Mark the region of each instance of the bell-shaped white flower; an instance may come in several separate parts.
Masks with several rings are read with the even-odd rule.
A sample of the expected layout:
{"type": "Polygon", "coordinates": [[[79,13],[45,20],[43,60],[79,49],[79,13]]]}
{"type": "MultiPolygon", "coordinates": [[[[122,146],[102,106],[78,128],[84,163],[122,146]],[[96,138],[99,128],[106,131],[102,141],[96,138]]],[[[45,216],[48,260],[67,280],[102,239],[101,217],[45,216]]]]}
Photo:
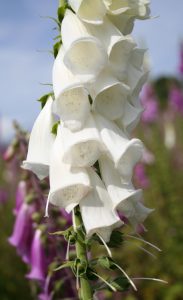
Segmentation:
{"type": "Polygon", "coordinates": [[[124,216],[129,219],[129,220],[134,227],[143,222],[146,218],[153,210],[146,207],[141,203],[142,197],[142,189],[135,190],[131,182],[123,183],[123,180],[118,172],[114,167],[113,163],[105,156],[100,156],[99,163],[101,175],[106,187],[113,204],[113,208],[123,213],[124,216]]]}
{"type": "Polygon", "coordinates": [[[97,24],[101,24],[106,13],[107,9],[103,1],[99,0],[68,0],[68,2],[72,9],[75,11],[79,18],[86,22],[97,25],[97,24]]]}
{"type": "MultiPolygon", "coordinates": [[[[138,227],[136,226],[138,225],[144,222],[144,221],[148,216],[148,215],[154,211],[154,209],[151,209],[146,207],[139,201],[134,201],[133,206],[133,210],[129,207],[127,206],[126,208],[125,215],[128,219],[134,228],[138,227]]],[[[123,213],[124,206],[121,210],[120,206],[118,209],[122,211],[123,213]]]]}
{"type": "Polygon", "coordinates": [[[78,77],[73,75],[70,70],[66,67],[63,61],[64,54],[64,50],[62,46],[54,62],[53,71],[53,88],[56,100],[55,98],[53,109],[54,113],[58,115],[64,123],[64,125],[72,130],[80,130],[83,126],[87,118],[90,111],[90,105],[87,91],[84,85],[78,77]]]}
{"type": "Polygon", "coordinates": [[[124,131],[124,132],[131,133],[131,132],[137,125],[140,120],[140,119],[143,109],[142,107],[136,107],[132,105],[127,101],[125,104],[125,110],[123,116],[117,120],[116,121],[117,125],[121,128],[120,129],[124,131]]]}
{"type": "Polygon", "coordinates": [[[72,166],[63,162],[63,139],[61,127],[59,126],[57,131],[57,135],[53,147],[51,155],[50,168],[50,175],[49,173],[50,181],[50,189],[48,201],[53,204],[66,209],[69,212],[77,205],[82,198],[86,196],[91,189],[90,179],[88,174],[86,170],[84,169],[72,167],[72,166]]]}
{"type": "Polygon", "coordinates": [[[144,18],[148,16],[150,12],[148,6],[150,2],[147,0],[113,0],[109,2],[108,0],[103,0],[107,2],[108,13],[114,15],[125,14],[136,17],[136,18],[140,17],[144,18]]]}
{"type": "Polygon", "coordinates": [[[127,35],[131,33],[133,29],[135,20],[135,18],[129,15],[122,13],[119,15],[108,15],[108,17],[110,20],[123,35],[127,35]]]}
{"type": "Polygon", "coordinates": [[[139,201],[141,199],[142,195],[142,190],[135,190],[131,182],[125,183],[124,183],[122,178],[121,178],[119,173],[115,168],[113,163],[106,155],[102,155],[99,160],[99,165],[102,179],[104,182],[110,197],[112,201],[113,207],[115,210],[119,207],[124,213],[125,215],[126,207],[133,207],[133,202],[139,201]]]}
{"type": "Polygon", "coordinates": [[[136,78],[131,74],[129,72],[129,76],[127,81],[129,85],[131,88],[131,94],[129,98],[131,103],[135,106],[137,107],[141,106],[139,104],[139,95],[141,91],[143,86],[147,80],[149,75],[149,72],[138,71],[135,67],[133,71],[136,70],[136,73],[138,78],[134,79],[136,78]]]}
{"type": "Polygon", "coordinates": [[[29,170],[35,173],[38,177],[40,179],[47,177],[49,172],[50,156],[51,151],[55,138],[54,134],[50,133],[55,122],[52,112],[52,107],[53,101],[50,96],[44,107],[41,111],[35,122],[30,135],[28,150],[27,157],[23,163],[22,168],[29,170]]]}
{"type": "Polygon", "coordinates": [[[109,121],[101,116],[96,114],[95,118],[101,135],[101,139],[107,150],[107,153],[114,163],[116,168],[117,168],[124,179],[127,183],[131,180],[133,169],[136,163],[141,159],[143,151],[143,146],[142,142],[138,139],[133,139],[129,140],[126,136],[113,122],[109,121]]]}
{"type": "Polygon", "coordinates": [[[112,207],[112,203],[108,193],[103,183],[97,174],[91,169],[87,172],[89,172],[92,188],[92,191],[84,198],[80,202],[80,208],[84,224],[87,234],[89,237],[95,233],[101,236],[105,242],[109,242],[111,234],[114,228],[120,227],[123,223],[120,220],[118,216],[112,207]]]}
{"type": "Polygon", "coordinates": [[[88,80],[93,78],[97,74],[100,72],[107,62],[107,54],[101,42],[97,38],[93,36],[88,32],[87,28],[83,22],[73,13],[69,10],[66,10],[65,16],[62,23],[61,32],[62,39],[63,45],[65,49],[64,62],[71,71],[78,76],[84,76],[82,75],[88,76],[88,80]]]}
{"type": "Polygon", "coordinates": [[[132,38],[129,36],[125,37],[114,25],[106,16],[102,25],[98,26],[87,25],[87,28],[89,32],[99,40],[101,41],[104,46],[106,51],[107,51],[110,63],[111,62],[118,62],[118,64],[122,61],[126,61],[126,57],[130,55],[131,51],[136,45],[132,38]]]}
{"type": "Polygon", "coordinates": [[[141,70],[142,70],[143,66],[144,58],[145,52],[146,54],[147,49],[136,48],[135,47],[131,53],[130,62],[136,69],[141,70]]]}
{"type": "Polygon", "coordinates": [[[101,148],[101,141],[99,133],[94,120],[92,114],[90,114],[85,126],[82,130],[75,132],[70,131],[69,129],[61,125],[61,132],[63,140],[63,152],[64,152],[63,156],[64,162],[65,162],[72,165],[73,166],[84,167],[92,166],[97,160],[100,154],[101,148]]]}
{"type": "Polygon", "coordinates": [[[90,94],[93,100],[93,109],[104,116],[105,117],[111,120],[115,120],[119,118],[123,114],[125,105],[126,100],[127,102],[127,97],[130,91],[129,87],[116,79],[108,69],[104,69],[92,84],[91,84],[89,88],[90,94]]]}

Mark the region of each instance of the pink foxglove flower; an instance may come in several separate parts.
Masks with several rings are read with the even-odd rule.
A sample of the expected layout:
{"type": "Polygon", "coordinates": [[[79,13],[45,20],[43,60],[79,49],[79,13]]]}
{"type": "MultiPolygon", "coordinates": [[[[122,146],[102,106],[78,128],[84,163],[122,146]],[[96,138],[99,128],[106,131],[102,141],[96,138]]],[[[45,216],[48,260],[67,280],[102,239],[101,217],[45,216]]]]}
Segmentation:
{"type": "Polygon", "coordinates": [[[37,280],[44,281],[45,279],[45,272],[46,268],[45,261],[45,254],[42,243],[41,238],[41,230],[39,229],[38,228],[35,232],[34,237],[32,242],[31,251],[31,270],[26,276],[27,278],[37,280]]]}

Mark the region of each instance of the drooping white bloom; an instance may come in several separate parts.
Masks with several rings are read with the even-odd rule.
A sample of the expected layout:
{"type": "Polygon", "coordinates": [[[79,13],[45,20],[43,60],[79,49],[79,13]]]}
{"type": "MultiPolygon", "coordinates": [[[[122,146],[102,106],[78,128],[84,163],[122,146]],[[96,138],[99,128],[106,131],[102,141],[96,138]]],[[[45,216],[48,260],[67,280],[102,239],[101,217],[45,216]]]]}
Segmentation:
{"type": "Polygon", "coordinates": [[[125,104],[125,108],[124,113],[121,118],[120,117],[117,121],[116,119],[116,123],[119,127],[122,130],[126,133],[131,133],[131,132],[137,125],[140,120],[141,115],[143,110],[143,108],[139,106],[136,107],[132,105],[127,101],[125,104]]]}
{"type": "Polygon", "coordinates": [[[109,241],[111,233],[113,229],[119,227],[123,224],[120,220],[116,213],[113,209],[111,200],[107,191],[103,183],[97,174],[91,169],[87,172],[89,172],[92,188],[92,191],[84,198],[80,202],[80,206],[82,217],[86,231],[88,236],[91,236],[92,234],[97,233],[107,242],[109,241]]]}
{"type": "Polygon", "coordinates": [[[22,166],[25,169],[30,170],[35,173],[38,177],[40,179],[47,177],[49,173],[50,155],[51,151],[55,138],[51,131],[53,126],[55,122],[54,117],[52,113],[52,107],[53,101],[50,96],[44,107],[41,111],[35,122],[30,136],[28,150],[27,157],[22,166]]]}
{"type": "Polygon", "coordinates": [[[113,204],[113,208],[118,210],[122,212],[129,220],[133,226],[135,226],[144,221],[148,214],[154,210],[147,208],[143,205],[141,201],[142,197],[142,189],[135,190],[131,182],[123,183],[123,180],[118,172],[114,167],[113,163],[105,156],[101,156],[99,160],[99,164],[102,178],[104,182],[108,192],[113,204]]]}
{"type": "MultiPolygon", "coordinates": [[[[78,77],[73,75],[70,70],[66,67],[63,61],[64,51],[63,47],[61,47],[57,56],[54,62],[53,71],[53,88],[56,100],[55,98],[53,107],[54,111],[61,119],[65,126],[72,130],[80,130],[83,126],[88,116],[90,109],[90,105],[88,97],[88,92],[84,86],[84,84],[78,77]]],[[[83,76],[83,82],[87,81],[83,76]]]]}
{"type": "Polygon", "coordinates": [[[68,2],[73,10],[75,11],[79,18],[81,18],[83,21],[94,24],[100,24],[103,22],[103,18],[106,13],[107,9],[103,1],[99,0],[69,0],[68,2]]]}
{"type": "Polygon", "coordinates": [[[133,169],[136,163],[141,159],[143,151],[143,146],[142,142],[138,139],[133,139],[129,140],[125,134],[112,122],[109,121],[101,116],[97,114],[95,117],[100,133],[102,141],[106,147],[108,156],[112,159],[116,167],[119,171],[125,181],[128,182],[131,180],[132,174],[133,169]]]}
{"type": "Polygon", "coordinates": [[[132,203],[135,198],[138,202],[142,196],[142,190],[135,190],[131,182],[124,183],[118,171],[115,169],[114,164],[106,155],[100,156],[99,163],[101,175],[111,199],[113,204],[113,209],[117,209],[119,205],[121,208],[127,204],[124,203],[132,203]]]}
{"type": "Polygon", "coordinates": [[[108,17],[112,23],[117,27],[122,34],[127,35],[131,33],[134,27],[135,17],[122,13],[121,14],[116,16],[117,15],[108,15],[108,17]]]}
{"type": "Polygon", "coordinates": [[[63,163],[63,139],[61,127],[59,125],[57,132],[57,136],[52,149],[50,165],[50,189],[48,201],[53,204],[65,208],[69,212],[79,203],[82,198],[86,196],[91,189],[90,179],[88,174],[86,170],[82,168],[77,168],[73,167],[69,164],[63,163]]]}
{"type": "Polygon", "coordinates": [[[136,44],[132,38],[133,37],[127,36],[125,37],[114,25],[106,16],[102,25],[98,26],[87,25],[87,28],[89,32],[99,40],[101,41],[105,48],[108,54],[109,62],[112,63],[121,64],[121,62],[125,63],[125,66],[128,61],[129,56],[131,55],[131,51],[136,45],[136,44]]]}
{"type": "Polygon", "coordinates": [[[63,140],[63,161],[73,166],[85,167],[92,166],[97,160],[99,158],[100,152],[102,149],[100,136],[93,117],[91,113],[85,125],[85,126],[82,130],[75,132],[70,131],[69,129],[61,125],[61,132],[63,140]]]}
{"type": "Polygon", "coordinates": [[[88,32],[87,28],[83,22],[73,13],[69,10],[67,10],[64,18],[62,23],[61,32],[62,39],[63,45],[65,49],[64,62],[71,71],[78,76],[84,76],[82,75],[88,76],[88,80],[91,79],[100,72],[107,62],[107,54],[101,42],[97,38],[93,36],[88,32]]]}
{"type": "Polygon", "coordinates": [[[96,79],[90,86],[89,88],[90,94],[93,100],[93,109],[104,116],[105,117],[111,120],[115,120],[122,116],[124,112],[125,103],[130,90],[128,86],[116,79],[108,69],[104,69],[96,79]]]}
{"type": "Polygon", "coordinates": [[[114,15],[124,14],[128,15],[133,16],[136,18],[145,18],[149,17],[150,12],[149,5],[150,1],[148,0],[111,0],[113,1],[103,0],[106,2],[108,10],[108,13],[114,15]]]}

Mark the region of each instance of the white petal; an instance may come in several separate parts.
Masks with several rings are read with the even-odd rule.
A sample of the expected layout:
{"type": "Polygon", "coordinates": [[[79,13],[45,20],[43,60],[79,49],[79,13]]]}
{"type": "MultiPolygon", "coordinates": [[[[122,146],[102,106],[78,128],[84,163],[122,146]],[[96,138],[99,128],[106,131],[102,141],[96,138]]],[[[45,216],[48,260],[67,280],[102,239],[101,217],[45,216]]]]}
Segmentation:
{"type": "Polygon", "coordinates": [[[126,85],[120,82],[106,69],[104,69],[97,78],[95,82],[91,84],[89,88],[90,94],[93,100],[93,107],[97,112],[101,114],[105,117],[111,120],[114,120],[118,118],[123,114],[126,100],[127,100],[127,96],[129,92],[129,87],[126,85]]]}
{"type": "Polygon", "coordinates": [[[64,54],[63,48],[61,48],[55,60],[53,68],[53,87],[55,95],[56,100],[54,101],[53,110],[55,114],[59,115],[59,116],[66,126],[72,130],[80,130],[83,126],[87,118],[90,111],[90,105],[87,91],[83,83],[81,83],[77,76],[74,76],[68,69],[63,62],[63,58],[64,54]]]}
{"type": "Polygon", "coordinates": [[[142,72],[138,71],[137,73],[136,71],[137,76],[136,80],[132,81],[134,80],[129,80],[130,76],[132,79],[133,76],[130,75],[128,78],[128,81],[127,81],[129,85],[132,84],[131,86],[132,92],[130,97],[130,101],[135,107],[139,106],[139,95],[143,86],[147,80],[149,75],[149,72],[142,72]],[[141,73],[138,73],[139,72],[141,73]]]}
{"type": "Polygon", "coordinates": [[[91,79],[102,70],[105,65],[107,61],[107,54],[101,42],[96,38],[90,34],[87,30],[86,26],[79,19],[76,15],[69,10],[67,10],[64,18],[62,23],[61,32],[62,39],[64,47],[66,51],[64,58],[64,62],[71,71],[79,76],[87,75],[91,79]]]}
{"type": "Polygon", "coordinates": [[[100,133],[102,141],[107,149],[109,157],[112,159],[115,164],[115,166],[119,171],[122,176],[127,182],[131,180],[133,169],[136,163],[141,159],[143,151],[143,146],[142,142],[138,139],[129,140],[126,136],[114,123],[109,121],[98,115],[95,116],[95,117],[100,133]]]}
{"type": "Polygon", "coordinates": [[[148,215],[154,211],[154,209],[150,209],[146,207],[140,202],[136,202],[135,204],[134,202],[134,212],[129,213],[129,214],[128,218],[131,224],[135,227],[139,224],[144,222],[144,221],[148,216],[148,215]]]}
{"type": "Polygon", "coordinates": [[[103,18],[106,13],[106,7],[103,2],[104,1],[98,0],[69,0],[68,3],[69,3],[71,7],[83,21],[94,24],[100,24],[103,22],[103,18]]]}
{"type": "Polygon", "coordinates": [[[25,161],[23,161],[23,168],[33,171],[40,179],[42,179],[48,176],[49,170],[50,158],[50,154],[55,138],[51,131],[55,121],[52,112],[52,105],[53,101],[50,96],[44,107],[41,111],[34,124],[30,137],[27,157],[25,161]]]}
{"type": "Polygon", "coordinates": [[[73,133],[73,132],[63,126],[61,128],[63,140],[64,161],[67,163],[71,164],[73,166],[85,167],[92,166],[97,160],[100,154],[101,148],[101,143],[99,133],[94,120],[91,113],[86,123],[84,128],[81,130],[73,133]]]}
{"type": "Polygon", "coordinates": [[[116,120],[117,125],[123,130],[127,132],[127,133],[131,133],[131,132],[137,125],[140,120],[140,119],[143,109],[142,107],[137,107],[133,106],[128,102],[126,102],[125,105],[125,111],[123,115],[120,119],[116,120]]]}
{"type": "Polygon", "coordinates": [[[114,211],[112,207],[112,203],[110,198],[101,180],[97,174],[91,169],[89,171],[91,183],[93,190],[84,198],[80,202],[80,206],[82,217],[86,231],[88,236],[90,236],[95,233],[98,233],[107,243],[110,239],[110,236],[113,229],[122,225],[122,223],[117,215],[114,211]]]}
{"type": "Polygon", "coordinates": [[[114,0],[112,1],[111,2],[109,6],[108,4],[108,13],[111,14],[116,15],[127,12],[128,11],[130,7],[129,8],[129,4],[128,2],[130,1],[114,0]]]}
{"type": "Polygon", "coordinates": [[[60,207],[65,208],[69,213],[79,202],[91,189],[90,180],[88,174],[85,169],[71,167],[70,165],[63,162],[63,139],[61,129],[62,128],[58,127],[57,136],[53,148],[51,155],[50,170],[50,185],[49,202],[60,207]]]}
{"type": "Polygon", "coordinates": [[[126,71],[129,64],[130,62],[131,64],[131,58],[134,51],[135,50],[133,50],[136,45],[132,38],[129,36],[119,39],[116,43],[115,42],[112,46],[110,52],[109,59],[112,70],[113,68],[114,73],[120,81],[124,79],[126,75],[126,71]]]}
{"type": "Polygon", "coordinates": [[[95,26],[87,24],[86,27],[88,31],[92,35],[94,36],[98,39],[98,41],[99,39],[104,46],[109,56],[112,47],[119,39],[124,38],[120,31],[113,25],[107,17],[105,17],[104,20],[103,24],[99,25],[100,26],[95,26]]]}
{"type": "Polygon", "coordinates": [[[135,190],[131,182],[125,184],[121,178],[119,173],[114,167],[114,165],[110,159],[106,156],[101,156],[99,160],[99,163],[101,175],[106,187],[113,204],[113,208],[116,209],[120,207],[120,211],[121,209],[127,218],[128,216],[127,214],[126,216],[127,208],[129,209],[129,208],[133,209],[133,201],[138,201],[141,199],[142,195],[142,191],[140,190],[135,190]]]}
{"type": "Polygon", "coordinates": [[[138,92],[139,93],[144,83],[147,79],[148,75],[148,72],[145,73],[141,70],[136,69],[138,68],[132,67],[134,66],[130,64],[128,65],[127,74],[127,83],[130,87],[132,92],[137,91],[136,94],[136,96],[138,92]]]}
{"type": "Polygon", "coordinates": [[[133,66],[139,70],[141,70],[143,65],[144,57],[144,55],[146,51],[146,49],[135,48],[132,52],[131,56],[130,61],[133,66]]]}
{"type": "Polygon", "coordinates": [[[112,23],[119,29],[122,34],[127,35],[131,33],[133,29],[134,25],[135,18],[129,15],[123,13],[119,15],[108,15],[109,18],[112,23]]]}

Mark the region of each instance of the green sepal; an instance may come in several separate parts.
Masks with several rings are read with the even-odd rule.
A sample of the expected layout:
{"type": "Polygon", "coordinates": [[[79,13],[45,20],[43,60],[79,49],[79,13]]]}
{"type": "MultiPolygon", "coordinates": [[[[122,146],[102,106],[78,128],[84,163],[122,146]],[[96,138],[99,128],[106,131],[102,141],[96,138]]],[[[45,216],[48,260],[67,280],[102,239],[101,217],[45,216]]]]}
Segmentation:
{"type": "Polygon", "coordinates": [[[58,271],[63,269],[66,268],[72,268],[73,270],[74,264],[76,262],[72,261],[68,261],[64,263],[60,266],[54,269],[54,271],[58,271]]]}
{"type": "Polygon", "coordinates": [[[59,41],[54,44],[53,48],[53,52],[54,58],[56,58],[58,54],[59,50],[61,46],[62,42],[60,39],[59,41]]]}
{"type": "Polygon", "coordinates": [[[86,274],[88,266],[88,264],[86,260],[82,259],[82,260],[78,258],[76,258],[72,267],[73,272],[75,275],[76,276],[82,277],[86,274]]]}
{"type": "Polygon", "coordinates": [[[58,19],[60,23],[61,24],[63,20],[67,6],[66,3],[64,4],[58,8],[57,12],[58,18],[58,19]]]}
{"type": "Polygon", "coordinates": [[[113,270],[117,269],[117,267],[115,263],[110,257],[104,256],[102,257],[100,257],[97,261],[97,262],[100,266],[109,270],[113,270]]]}
{"type": "Polygon", "coordinates": [[[52,128],[51,133],[55,135],[57,135],[58,125],[59,127],[60,121],[59,121],[55,123],[52,128]]]}
{"type": "Polygon", "coordinates": [[[130,285],[130,284],[126,277],[121,276],[119,277],[118,277],[109,281],[110,284],[115,288],[116,288],[117,291],[122,292],[127,291],[129,289],[130,285]]]}
{"type": "Polygon", "coordinates": [[[49,97],[49,96],[53,96],[53,94],[51,91],[50,93],[43,95],[40,99],[36,100],[39,101],[41,104],[42,109],[45,105],[49,97]]]}

